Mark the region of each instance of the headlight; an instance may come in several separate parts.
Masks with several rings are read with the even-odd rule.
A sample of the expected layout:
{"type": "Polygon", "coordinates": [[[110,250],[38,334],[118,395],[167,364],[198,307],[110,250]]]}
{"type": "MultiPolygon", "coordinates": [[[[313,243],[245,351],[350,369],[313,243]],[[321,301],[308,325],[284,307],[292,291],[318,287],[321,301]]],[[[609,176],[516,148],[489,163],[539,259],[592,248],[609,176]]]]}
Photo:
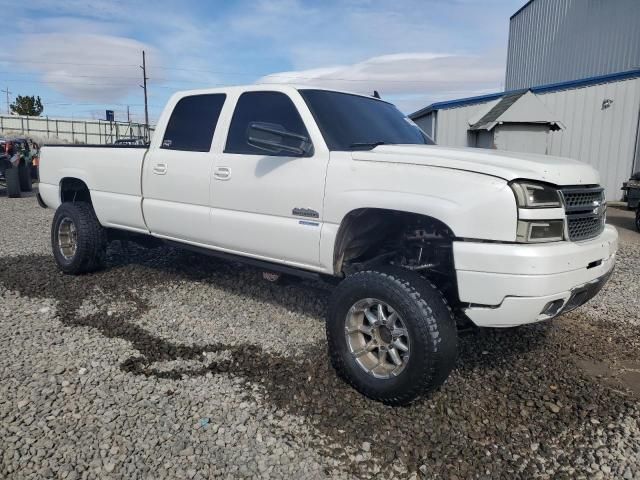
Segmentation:
{"type": "Polygon", "coordinates": [[[517,182],[510,185],[515,194],[519,208],[558,208],[562,206],[560,195],[557,189],[543,184],[524,182],[517,182]]]}
{"type": "Polygon", "coordinates": [[[560,241],[564,239],[564,220],[555,220],[541,221],[539,220],[531,221],[519,220],[517,227],[517,241],[521,243],[535,243],[556,241],[560,241]]]}

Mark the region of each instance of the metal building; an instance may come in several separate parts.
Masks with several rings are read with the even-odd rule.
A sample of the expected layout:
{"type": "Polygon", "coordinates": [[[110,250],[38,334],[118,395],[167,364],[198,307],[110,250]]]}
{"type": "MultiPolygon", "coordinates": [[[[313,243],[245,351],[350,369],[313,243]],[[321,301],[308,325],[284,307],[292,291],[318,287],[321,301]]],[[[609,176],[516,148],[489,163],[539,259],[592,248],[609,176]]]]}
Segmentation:
{"type": "Polygon", "coordinates": [[[620,188],[633,172],[640,170],[640,0],[530,0],[511,17],[506,79],[507,91],[478,97],[435,103],[409,116],[440,145],[479,147],[549,154],[573,158],[586,162],[598,169],[609,200],[619,200],[622,195],[620,188]],[[531,108],[519,108],[518,115],[495,116],[505,108],[515,108],[525,95],[534,96],[547,110],[547,129],[539,124],[540,113],[531,108]],[[486,132],[478,132],[478,120],[487,117],[498,121],[486,132]]]}
{"type": "MultiPolygon", "coordinates": [[[[635,71],[545,86],[534,87],[528,90],[538,98],[553,115],[552,119],[560,123],[563,128],[550,130],[545,136],[539,136],[531,129],[531,137],[520,144],[511,143],[500,149],[548,154],[573,158],[589,163],[600,171],[602,185],[606,188],[608,200],[618,200],[621,196],[622,182],[628,179],[632,172],[640,169],[640,137],[638,133],[640,126],[640,69],[635,71]]],[[[409,116],[440,145],[499,148],[497,144],[477,144],[472,134],[474,124],[479,115],[496,105],[514,92],[503,92],[490,95],[436,103],[409,116]]]]}
{"type": "Polygon", "coordinates": [[[627,71],[640,68],[640,0],[530,0],[510,18],[508,50],[505,89],[511,90],[627,71]]]}

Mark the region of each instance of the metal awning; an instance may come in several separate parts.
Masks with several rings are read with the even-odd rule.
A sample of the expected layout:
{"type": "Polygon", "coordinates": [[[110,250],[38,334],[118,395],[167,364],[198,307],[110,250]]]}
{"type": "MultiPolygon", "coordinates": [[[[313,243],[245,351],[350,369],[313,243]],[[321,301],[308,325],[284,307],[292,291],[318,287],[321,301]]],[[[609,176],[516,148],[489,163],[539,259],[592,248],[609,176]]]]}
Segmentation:
{"type": "Polygon", "coordinates": [[[501,99],[488,105],[486,111],[480,113],[480,119],[477,114],[474,118],[470,119],[470,126],[469,130],[485,130],[490,131],[497,125],[505,123],[548,124],[552,130],[561,129],[565,128],[560,120],[550,112],[544,104],[539,100],[535,94],[530,91],[522,91],[504,95],[501,99]]]}

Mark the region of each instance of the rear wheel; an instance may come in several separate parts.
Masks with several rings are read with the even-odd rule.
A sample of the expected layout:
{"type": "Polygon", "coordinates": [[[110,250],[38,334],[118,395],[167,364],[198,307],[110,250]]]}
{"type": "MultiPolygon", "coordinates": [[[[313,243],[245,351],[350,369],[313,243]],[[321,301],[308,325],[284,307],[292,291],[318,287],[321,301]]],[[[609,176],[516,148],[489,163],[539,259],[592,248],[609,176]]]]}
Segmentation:
{"type": "Polygon", "coordinates": [[[414,272],[394,267],[385,267],[375,271],[359,272],[345,279],[335,290],[330,302],[327,321],[327,334],[332,364],[339,374],[358,391],[371,398],[390,405],[405,405],[440,386],[446,379],[455,364],[457,353],[457,334],[454,320],[445,299],[437,288],[414,272]]]}
{"type": "Polygon", "coordinates": [[[105,259],[107,242],[105,230],[100,224],[91,205],[84,202],[63,203],[56,211],[52,225],[51,240],[54,257],[60,269],[64,272],[70,274],[80,274],[94,271],[102,267],[105,259]]]}
{"type": "Polygon", "coordinates": [[[636,217],[635,222],[636,228],[640,233],[640,204],[636,212],[636,217]]]}

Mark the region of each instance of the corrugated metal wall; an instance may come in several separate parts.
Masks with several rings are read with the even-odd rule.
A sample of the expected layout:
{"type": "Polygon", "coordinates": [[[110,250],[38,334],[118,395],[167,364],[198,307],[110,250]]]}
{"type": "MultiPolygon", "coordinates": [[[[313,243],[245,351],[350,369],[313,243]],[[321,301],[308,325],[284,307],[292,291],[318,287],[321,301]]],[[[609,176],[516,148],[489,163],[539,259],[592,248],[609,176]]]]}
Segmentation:
{"type": "Polygon", "coordinates": [[[489,109],[488,103],[496,104],[499,100],[495,100],[491,102],[485,102],[444,110],[437,111],[436,130],[436,135],[435,139],[437,144],[448,146],[469,146],[469,136],[467,132],[470,126],[469,119],[476,115],[479,111],[489,109]]]}
{"type": "Polygon", "coordinates": [[[436,112],[431,112],[419,118],[416,122],[421,129],[426,133],[433,139],[435,139],[435,125],[434,121],[436,116],[436,112]]]}
{"type": "Polygon", "coordinates": [[[602,184],[607,190],[608,200],[620,199],[622,182],[628,179],[633,169],[636,137],[640,110],[640,78],[623,81],[607,83],[588,87],[538,94],[538,98],[568,127],[564,131],[552,132],[549,137],[549,154],[570,157],[589,163],[599,170],[602,184]],[[608,108],[602,108],[605,100],[613,100],[608,108]]]}
{"type": "Polygon", "coordinates": [[[56,138],[73,143],[98,144],[112,144],[116,139],[126,137],[144,137],[144,125],[136,123],[112,122],[97,120],[90,121],[39,117],[0,115],[0,135],[16,134],[41,138],[56,138]]]}
{"type": "Polygon", "coordinates": [[[631,70],[640,67],[640,0],[533,0],[511,18],[510,25],[506,75],[506,90],[510,90],[579,79],[631,70]]]}
{"type": "MultiPolygon", "coordinates": [[[[573,158],[590,164],[600,171],[602,185],[606,187],[608,200],[618,200],[621,196],[622,182],[628,179],[633,170],[634,159],[640,111],[640,78],[583,87],[537,94],[538,98],[564,123],[567,129],[550,133],[548,139],[548,154],[573,158]],[[604,100],[613,100],[608,108],[602,108],[604,100]]],[[[476,104],[437,111],[437,119],[436,142],[441,145],[452,146],[469,146],[468,137],[469,120],[480,108],[487,108],[487,102],[480,104],[476,104]]]]}

